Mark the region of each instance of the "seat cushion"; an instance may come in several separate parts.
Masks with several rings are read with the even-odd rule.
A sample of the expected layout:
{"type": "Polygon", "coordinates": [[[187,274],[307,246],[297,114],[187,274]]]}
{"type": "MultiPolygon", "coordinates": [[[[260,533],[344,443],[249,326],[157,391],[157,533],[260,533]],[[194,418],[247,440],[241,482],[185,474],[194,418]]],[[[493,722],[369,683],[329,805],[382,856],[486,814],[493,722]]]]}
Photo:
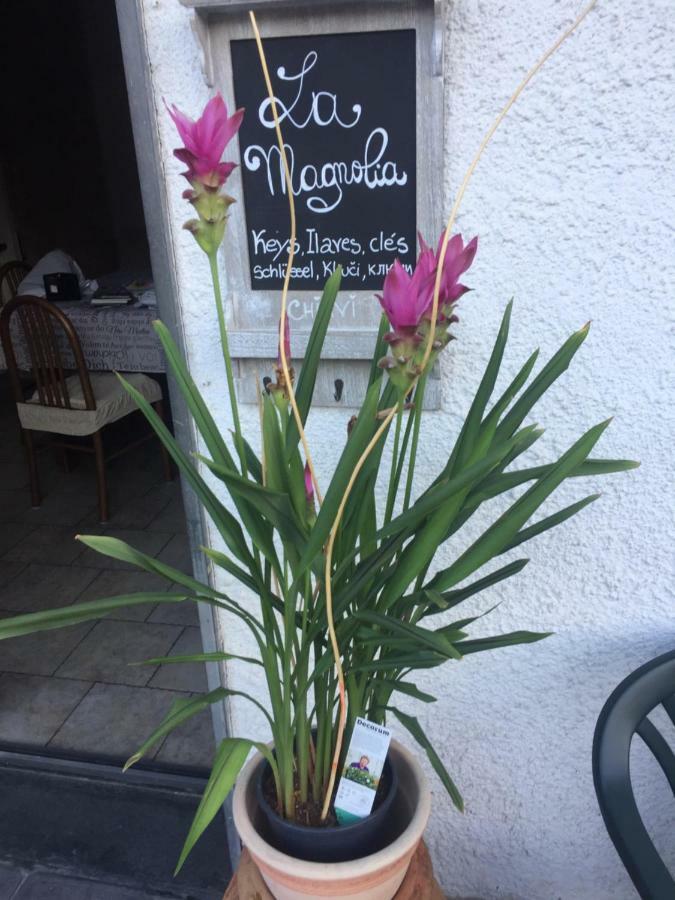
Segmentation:
{"type": "MultiPolygon", "coordinates": [[[[74,375],[65,379],[72,408],[68,409],[40,404],[37,390],[27,402],[17,403],[18,416],[24,429],[83,436],[92,434],[101,428],[137,410],[136,403],[123,387],[114,372],[90,373],[90,379],[96,402],[96,410],[87,410],[79,376],[74,375]]],[[[150,404],[162,399],[162,391],[158,382],[142,373],[128,373],[123,376],[150,404]]]]}

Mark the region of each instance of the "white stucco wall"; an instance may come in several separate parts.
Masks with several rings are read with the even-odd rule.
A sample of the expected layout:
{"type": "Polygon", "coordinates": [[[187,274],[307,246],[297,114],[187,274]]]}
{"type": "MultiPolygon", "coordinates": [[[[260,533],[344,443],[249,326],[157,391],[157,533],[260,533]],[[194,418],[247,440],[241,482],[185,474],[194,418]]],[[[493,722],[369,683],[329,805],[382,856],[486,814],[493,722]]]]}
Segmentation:
{"type": "MultiPolygon", "coordinates": [[[[669,376],[672,371],[675,189],[671,148],[675,107],[672,77],[675,20],[669,0],[634,4],[628,0],[604,1],[525,93],[478,168],[458,222],[465,235],[480,234],[480,250],[468,281],[476,290],[461,302],[461,324],[443,365],[443,408],[427,416],[420,453],[419,484],[424,484],[442,463],[485,364],[505,303],[512,294],[516,300],[506,372],[512,374],[534,347],[541,346],[543,360],[574,330],[591,318],[591,334],[569,372],[537,410],[537,420],[548,429],[532,460],[551,459],[592,423],[616,416],[596,455],[639,458],[641,470],[564,488],[548,512],[599,487],[604,497],[569,523],[527,547],[532,562],[518,578],[483,598],[476,609],[504,601],[480,628],[485,634],[524,628],[557,632],[539,645],[477,655],[417,679],[442,698],[433,708],[415,708],[465,795],[467,814],[456,814],[433,776],[434,811],[427,835],[440,881],[450,895],[527,900],[626,900],[636,895],[605,832],[596,804],[591,776],[591,741],[597,714],[612,688],[636,666],[673,647],[672,408],[669,376]]],[[[580,10],[576,0],[526,0],[516,5],[487,0],[455,0],[447,14],[447,167],[444,184],[447,206],[485,129],[524,72],[580,10]]],[[[193,371],[224,427],[227,423],[216,326],[203,255],[180,225],[188,216],[171,148],[176,145],[172,124],[162,113],[160,123],[170,193],[181,310],[193,371]]],[[[157,104],[163,96],[189,111],[197,111],[207,97],[186,12],[175,0],[143,0],[157,104]]],[[[314,414],[308,432],[325,485],[343,440],[346,414],[328,409],[314,414]]],[[[644,761],[639,774],[650,818],[659,834],[672,834],[672,813],[656,773],[644,761]]],[[[246,706],[230,710],[236,731],[250,735],[258,727],[246,706]]],[[[221,623],[225,646],[238,646],[243,638],[236,625],[221,623]]],[[[249,408],[244,412],[245,427],[257,433],[257,413],[249,408]]],[[[440,565],[470,539],[439,552],[440,565]]]]}

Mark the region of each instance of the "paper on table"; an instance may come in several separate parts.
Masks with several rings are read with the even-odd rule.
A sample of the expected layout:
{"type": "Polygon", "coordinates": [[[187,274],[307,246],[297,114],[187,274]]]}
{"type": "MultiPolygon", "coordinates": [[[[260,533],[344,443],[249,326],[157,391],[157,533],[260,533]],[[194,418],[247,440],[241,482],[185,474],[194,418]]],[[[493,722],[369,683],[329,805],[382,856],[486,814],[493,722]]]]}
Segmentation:
{"type": "Polygon", "coordinates": [[[154,289],[150,289],[142,292],[139,296],[138,301],[140,306],[151,307],[157,307],[157,301],[156,294],[154,289]]]}

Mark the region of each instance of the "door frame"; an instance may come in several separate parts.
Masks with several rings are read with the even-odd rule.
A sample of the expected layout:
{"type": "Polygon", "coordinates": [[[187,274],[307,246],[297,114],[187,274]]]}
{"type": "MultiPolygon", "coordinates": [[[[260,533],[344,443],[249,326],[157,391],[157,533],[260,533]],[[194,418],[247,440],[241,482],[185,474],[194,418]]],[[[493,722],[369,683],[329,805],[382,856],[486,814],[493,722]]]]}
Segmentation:
{"type": "MultiPolygon", "coordinates": [[[[177,305],[178,290],[174,252],[169,223],[168,201],[163,173],[162,159],[142,5],[142,0],[115,0],[137,163],[153,274],[160,318],[171,332],[181,352],[185,354],[185,336],[177,305]]],[[[204,545],[206,532],[203,511],[194,494],[186,490],[183,482],[183,495],[194,576],[207,584],[209,575],[204,556],[198,548],[204,545]]],[[[183,397],[170,373],[167,373],[175,436],[182,449],[189,454],[197,450],[196,432],[183,397]]],[[[199,607],[200,628],[204,652],[218,651],[215,621],[212,607],[202,603],[199,607]]],[[[234,872],[238,863],[241,848],[233,820],[230,794],[224,808],[231,865],[234,872]]],[[[229,735],[230,730],[224,702],[210,706],[216,744],[229,735]]],[[[222,681],[218,663],[210,663],[206,665],[209,690],[221,687],[222,681]]]]}

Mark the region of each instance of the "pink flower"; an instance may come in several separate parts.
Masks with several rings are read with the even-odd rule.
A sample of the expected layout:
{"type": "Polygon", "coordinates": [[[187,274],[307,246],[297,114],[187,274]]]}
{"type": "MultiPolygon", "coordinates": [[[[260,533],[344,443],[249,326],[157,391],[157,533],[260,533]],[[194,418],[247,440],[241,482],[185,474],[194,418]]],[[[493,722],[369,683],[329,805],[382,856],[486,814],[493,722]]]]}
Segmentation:
{"type": "Polygon", "coordinates": [[[422,366],[434,361],[437,355],[453,338],[448,329],[458,319],[453,313],[454,303],[469,289],[458,280],[472,263],[477,249],[476,236],[465,246],[461,235],[456,235],[448,242],[439,283],[438,311],[433,333],[431,353],[427,355],[426,346],[432,327],[431,317],[435,286],[443,238],[442,234],[435,254],[419,234],[421,252],[412,275],[405,270],[399,260],[395,261],[385,277],[382,296],[377,297],[393,329],[383,339],[390,345],[391,353],[379,360],[378,365],[387,371],[391,382],[402,392],[407,392],[414,381],[422,372],[422,366]]]}
{"type": "Polygon", "coordinates": [[[167,108],[176,126],[185,146],[174,151],[175,156],[187,165],[188,169],[185,175],[190,181],[197,180],[210,187],[216,188],[222,186],[237,164],[229,162],[220,162],[223,152],[240,127],[245,110],[239,109],[229,116],[222,95],[218,94],[207,103],[202,114],[197,120],[193,121],[174,106],[167,108]]]}
{"type": "Polygon", "coordinates": [[[311,470],[307,461],[304,468],[304,480],[306,500],[308,505],[312,505],[314,501],[314,491],[311,470]]]}
{"type": "MultiPolygon", "coordinates": [[[[459,278],[471,265],[477,252],[478,236],[475,237],[464,246],[462,235],[456,234],[449,241],[447,246],[443,264],[443,272],[440,286],[439,299],[439,308],[453,303],[470,289],[459,282],[459,278]]],[[[435,276],[443,240],[443,232],[439,239],[434,259],[434,276],[435,276]]],[[[419,236],[420,244],[424,253],[433,251],[426,244],[420,234],[419,236]]]]}
{"type": "Polygon", "coordinates": [[[420,255],[412,275],[406,271],[398,259],[396,259],[385,277],[382,295],[376,295],[394,331],[417,327],[432,301],[435,272],[435,257],[430,248],[425,248],[420,255]]]}

